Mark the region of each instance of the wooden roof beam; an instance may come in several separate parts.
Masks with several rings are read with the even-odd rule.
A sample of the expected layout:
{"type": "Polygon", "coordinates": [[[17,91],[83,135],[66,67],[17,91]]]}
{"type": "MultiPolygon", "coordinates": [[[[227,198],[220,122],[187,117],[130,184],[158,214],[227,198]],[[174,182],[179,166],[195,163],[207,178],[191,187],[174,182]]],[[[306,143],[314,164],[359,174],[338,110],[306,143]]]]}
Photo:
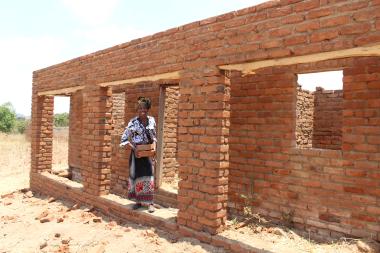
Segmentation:
{"type": "Polygon", "coordinates": [[[99,83],[98,85],[102,87],[115,86],[117,86],[129,84],[134,84],[142,82],[154,82],[162,80],[179,80],[180,78],[180,71],[173,71],[175,72],[170,72],[166,73],[140,77],[121,80],[109,82],[99,83]]]}
{"type": "Polygon", "coordinates": [[[287,57],[275,59],[265,60],[236,64],[220,65],[219,69],[227,71],[241,71],[243,75],[255,74],[255,71],[266,67],[283,66],[321,61],[326,60],[345,58],[351,57],[374,56],[380,56],[380,45],[379,44],[370,46],[363,47],[359,47],[334,51],[298,56],[287,57]]]}
{"type": "Polygon", "coordinates": [[[39,95],[37,96],[42,96],[46,95],[47,96],[52,96],[63,95],[67,96],[71,94],[76,92],[77,91],[81,90],[86,86],[77,86],[73,87],[65,88],[55,90],[43,91],[36,93],[39,95]]]}

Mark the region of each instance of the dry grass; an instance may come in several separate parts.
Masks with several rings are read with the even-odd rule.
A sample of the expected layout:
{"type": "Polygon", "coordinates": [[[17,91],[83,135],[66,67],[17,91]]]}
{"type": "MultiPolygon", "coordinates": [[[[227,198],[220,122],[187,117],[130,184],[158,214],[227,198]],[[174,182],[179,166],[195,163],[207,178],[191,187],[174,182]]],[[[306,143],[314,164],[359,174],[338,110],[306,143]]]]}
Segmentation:
{"type": "MultiPolygon", "coordinates": [[[[0,133],[0,194],[29,186],[29,177],[31,158],[31,149],[30,138],[28,138],[24,135],[20,134],[8,134],[0,133]]],[[[54,131],[53,148],[53,169],[66,169],[68,165],[68,128],[63,129],[57,129],[54,131]]]]}
{"type": "Polygon", "coordinates": [[[4,177],[21,174],[28,174],[30,169],[30,142],[26,139],[25,135],[17,134],[8,135],[0,133],[0,176],[4,177]]]}
{"type": "Polygon", "coordinates": [[[68,128],[56,128],[58,129],[54,129],[53,140],[53,168],[54,170],[58,170],[67,169],[68,167],[68,128]]]}
{"type": "Polygon", "coordinates": [[[170,192],[177,193],[178,193],[178,189],[179,189],[178,185],[179,179],[178,174],[175,174],[175,176],[170,178],[164,178],[160,188],[170,192]]]}

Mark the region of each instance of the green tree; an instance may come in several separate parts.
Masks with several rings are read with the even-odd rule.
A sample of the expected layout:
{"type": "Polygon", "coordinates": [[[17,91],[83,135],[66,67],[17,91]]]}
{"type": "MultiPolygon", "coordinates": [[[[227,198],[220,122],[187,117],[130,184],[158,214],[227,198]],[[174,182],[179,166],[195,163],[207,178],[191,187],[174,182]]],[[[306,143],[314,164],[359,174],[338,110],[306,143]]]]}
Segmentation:
{"type": "Polygon", "coordinates": [[[67,113],[58,113],[60,114],[55,114],[54,117],[54,126],[57,127],[65,127],[69,126],[69,114],[67,113]]]}
{"type": "Polygon", "coordinates": [[[16,114],[14,109],[11,103],[9,101],[8,103],[2,104],[0,107],[0,131],[8,133],[11,132],[15,124],[16,118],[16,114]]]}

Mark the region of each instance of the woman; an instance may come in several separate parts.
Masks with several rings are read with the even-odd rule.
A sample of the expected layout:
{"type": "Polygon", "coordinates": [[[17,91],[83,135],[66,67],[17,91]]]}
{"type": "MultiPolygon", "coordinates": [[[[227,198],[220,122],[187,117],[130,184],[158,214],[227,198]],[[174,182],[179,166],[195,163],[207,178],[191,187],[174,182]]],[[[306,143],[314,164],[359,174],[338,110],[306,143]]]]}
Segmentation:
{"type": "Polygon", "coordinates": [[[143,205],[148,207],[148,212],[154,212],[153,200],[154,188],[154,164],[152,158],[148,157],[140,157],[139,153],[136,147],[141,144],[149,144],[154,143],[154,151],[157,143],[155,127],[156,125],[154,118],[148,115],[148,112],[151,107],[151,102],[149,98],[141,97],[138,98],[137,109],[138,115],[130,120],[122,136],[120,146],[124,147],[131,148],[131,152],[129,162],[128,198],[137,202],[133,207],[134,211],[143,205]]]}

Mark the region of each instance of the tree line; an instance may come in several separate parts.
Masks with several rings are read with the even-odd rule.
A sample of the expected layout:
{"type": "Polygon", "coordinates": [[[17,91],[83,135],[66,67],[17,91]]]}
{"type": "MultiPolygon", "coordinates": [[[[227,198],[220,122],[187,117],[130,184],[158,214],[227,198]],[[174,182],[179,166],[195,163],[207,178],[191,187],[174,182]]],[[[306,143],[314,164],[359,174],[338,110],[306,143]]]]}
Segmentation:
{"type": "MultiPolygon", "coordinates": [[[[0,132],[9,133],[24,133],[30,125],[30,119],[23,117],[17,115],[13,106],[10,102],[0,105],[0,132]]],[[[54,114],[54,127],[69,127],[69,113],[60,113],[58,114],[54,114]]]]}

